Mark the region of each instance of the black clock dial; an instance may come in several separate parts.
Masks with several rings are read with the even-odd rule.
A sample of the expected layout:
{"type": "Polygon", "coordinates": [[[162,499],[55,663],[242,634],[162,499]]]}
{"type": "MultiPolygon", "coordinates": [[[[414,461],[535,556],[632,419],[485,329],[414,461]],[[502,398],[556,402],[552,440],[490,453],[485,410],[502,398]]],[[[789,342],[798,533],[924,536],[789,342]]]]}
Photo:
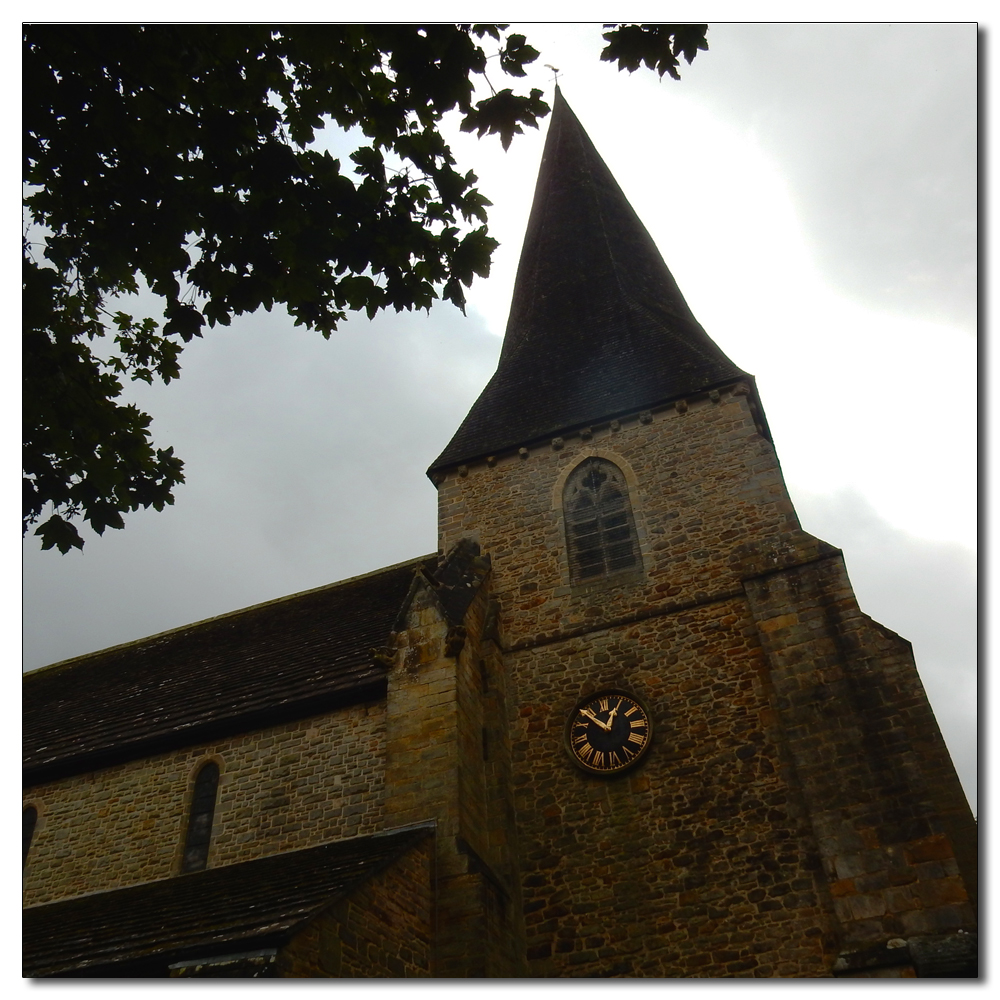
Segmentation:
{"type": "Polygon", "coordinates": [[[575,709],[568,722],[566,740],[571,757],[578,766],[593,773],[608,774],[625,770],[638,762],[650,745],[651,725],[648,713],[635,698],[619,692],[606,692],[588,698],[575,709]]]}

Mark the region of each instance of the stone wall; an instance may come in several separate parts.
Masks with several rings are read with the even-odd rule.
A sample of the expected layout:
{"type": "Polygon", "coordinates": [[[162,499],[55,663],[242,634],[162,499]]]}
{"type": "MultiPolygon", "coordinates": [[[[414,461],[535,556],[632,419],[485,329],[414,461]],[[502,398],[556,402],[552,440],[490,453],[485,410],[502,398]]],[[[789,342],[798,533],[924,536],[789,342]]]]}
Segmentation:
{"type": "Polygon", "coordinates": [[[974,929],[976,916],[966,887],[976,885],[975,825],[916,672],[909,643],[859,612],[841,557],[833,556],[747,581],[747,589],[771,667],[780,721],[808,806],[848,952],[891,939],[906,939],[974,929]]]}
{"type": "Polygon", "coordinates": [[[434,975],[441,977],[509,976],[523,969],[523,938],[519,935],[520,903],[515,857],[511,847],[513,818],[509,803],[509,756],[500,665],[494,643],[482,641],[488,609],[487,590],[480,590],[468,609],[460,632],[449,623],[431,585],[418,577],[403,628],[397,635],[396,659],[390,671],[387,700],[386,825],[397,826],[433,819],[437,822],[435,877],[437,907],[434,975]]]}
{"type": "Polygon", "coordinates": [[[542,976],[815,977],[896,965],[899,976],[915,968],[901,935],[974,929],[974,916],[962,881],[974,880],[974,827],[905,643],[859,613],[846,574],[816,584],[827,614],[798,614],[805,581],[821,578],[837,550],[801,531],[749,387],[737,385],[451,470],[439,482],[441,546],[471,536],[493,560],[490,586],[501,607],[499,636],[505,664],[529,973],[542,976]],[[561,510],[563,484],[588,455],[615,462],[628,482],[643,566],[585,586],[570,580],[561,510]],[[603,689],[623,689],[647,701],[656,727],[652,750],[636,769],[618,778],[587,776],[572,764],[564,747],[564,726],[580,698],[603,689]],[[857,718],[857,698],[871,699],[864,739],[848,723],[803,735],[796,712],[857,718]],[[865,688],[832,684],[854,662],[879,679],[865,688]],[[760,597],[762,579],[786,580],[787,593],[768,602],[760,597]],[[802,665],[816,652],[819,683],[803,683],[802,665]],[[828,616],[851,605],[853,617],[845,630],[828,616]],[[879,951],[853,961],[844,957],[863,943],[879,951]],[[892,864],[906,868],[905,884],[890,884],[892,864]],[[831,854],[831,822],[847,840],[831,854]],[[858,817],[881,813],[864,832],[858,817]],[[864,868],[874,849],[886,863],[864,868]]]}
{"type": "Polygon", "coordinates": [[[775,725],[765,665],[741,583],[749,553],[785,552],[802,538],[772,446],[761,434],[747,387],[739,385],[455,470],[439,484],[441,544],[445,549],[462,536],[475,537],[491,558],[508,677],[513,769],[530,974],[579,976],[824,975],[832,964],[837,942],[816,849],[775,725]],[[591,454],[613,461],[627,477],[642,561],[642,569],[581,587],[570,580],[562,518],[562,489],[573,468],[591,454]],[[565,721],[582,696],[607,688],[625,689],[644,699],[655,714],[655,744],[643,764],[628,776],[609,779],[585,775],[571,764],[563,745],[565,721]]]}
{"type": "Polygon", "coordinates": [[[433,950],[434,912],[433,872],[434,858],[434,837],[431,835],[307,926],[277,956],[276,975],[288,978],[409,978],[430,976],[433,950]]]}
{"type": "Polygon", "coordinates": [[[740,544],[779,547],[789,534],[801,535],[772,445],[756,431],[755,418],[743,386],[707,397],[589,430],[587,436],[575,435],[453,471],[439,485],[439,543],[445,552],[462,537],[475,538],[493,561],[492,588],[502,607],[503,644],[508,649],[573,630],[636,617],[715,596],[742,592],[740,567],[733,562],[740,544]],[[561,510],[562,484],[580,461],[593,454],[619,465],[628,480],[645,571],[638,576],[624,574],[618,585],[574,586],[570,583],[561,510]]]}
{"type": "Polygon", "coordinates": [[[771,703],[767,671],[745,601],[735,599],[523,651],[512,658],[512,682],[518,694],[513,751],[521,835],[528,948],[532,976],[815,977],[827,975],[836,953],[836,937],[815,843],[782,748],[771,703]],[[643,763],[624,776],[608,778],[584,774],[569,761],[563,738],[565,722],[582,696],[607,688],[627,690],[644,700],[653,713],[654,743],[643,763]]]}
{"type": "Polygon", "coordinates": [[[39,816],[24,875],[25,906],[167,877],[179,873],[193,778],[207,759],[217,760],[221,771],[208,864],[213,867],[377,831],[383,827],[385,711],[383,703],[371,703],[257,732],[121,765],[24,790],[24,805],[36,806],[39,816]]]}

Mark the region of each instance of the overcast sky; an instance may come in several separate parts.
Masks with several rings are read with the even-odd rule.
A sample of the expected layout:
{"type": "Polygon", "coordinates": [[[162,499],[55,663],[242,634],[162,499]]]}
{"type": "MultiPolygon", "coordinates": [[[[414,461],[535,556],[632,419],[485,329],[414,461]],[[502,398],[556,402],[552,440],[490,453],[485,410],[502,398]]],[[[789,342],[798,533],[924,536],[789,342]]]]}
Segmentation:
{"type": "MultiPolygon", "coordinates": [[[[916,662],[970,798],[976,800],[976,33],[974,24],[712,25],[709,46],[676,82],[640,72],[630,76],[599,62],[600,26],[530,25],[522,29],[542,55],[527,82],[552,94],[552,64],[565,96],[653,236],[699,320],[736,364],[755,375],[789,488],[804,528],[842,548],[863,610],[914,642],[916,662]]],[[[473,285],[467,318],[448,305],[423,313],[351,319],[331,341],[293,327],[284,315],[261,313],[212,332],[182,354],[183,378],[168,387],[129,390],[152,413],[157,444],[172,444],[186,463],[187,480],[169,511],[132,514],[125,530],[88,536],[83,553],[41,553],[30,536],[25,546],[25,665],[28,669],[409,559],[436,549],[435,491],[423,472],[442,450],[495,367],[545,130],[518,137],[505,155],[495,138],[480,140],[453,131],[459,164],[476,170],[493,205],[490,230],[502,242],[490,280],[473,285]]],[[[343,136],[324,139],[343,154],[343,136]]]]}

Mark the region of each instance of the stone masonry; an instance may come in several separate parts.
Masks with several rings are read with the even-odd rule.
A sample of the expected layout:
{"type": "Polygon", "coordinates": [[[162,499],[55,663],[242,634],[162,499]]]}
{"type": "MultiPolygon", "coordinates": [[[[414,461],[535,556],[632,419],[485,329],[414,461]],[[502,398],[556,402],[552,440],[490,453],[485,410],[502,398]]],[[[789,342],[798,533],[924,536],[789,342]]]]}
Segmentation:
{"type": "Polygon", "coordinates": [[[434,838],[430,838],[313,921],[278,953],[275,973],[281,978],[422,978],[431,975],[434,928],[433,896],[434,838]]]}
{"type": "Polygon", "coordinates": [[[436,820],[437,947],[434,974],[465,977],[508,976],[523,970],[523,951],[519,946],[520,896],[513,840],[507,748],[503,727],[497,725],[497,708],[503,709],[502,673],[493,643],[482,637],[488,606],[485,590],[479,590],[458,626],[452,625],[432,586],[418,576],[401,630],[396,635],[397,653],[389,680],[386,788],[386,823],[394,827],[432,818],[436,820]]]}
{"type": "Polygon", "coordinates": [[[173,753],[135,761],[25,790],[24,804],[37,807],[39,818],[24,875],[24,901],[27,905],[169,877],[179,872],[189,804],[195,774],[205,762],[214,760],[220,765],[220,781],[208,865],[217,866],[380,830],[383,826],[385,705],[375,703],[173,753]]]}
{"type": "MultiPolygon", "coordinates": [[[[771,443],[765,436],[745,383],[459,468],[439,483],[442,548],[471,536],[490,554],[508,677],[513,767],[530,975],[824,977],[858,951],[924,935],[952,933],[975,922],[954,854],[972,823],[956,778],[937,780],[950,763],[916,677],[907,645],[859,613],[838,553],[800,530],[771,443]],[[562,487],[573,468],[591,454],[616,462],[629,484],[643,564],[641,571],[582,587],[570,582],[561,516],[562,487]],[[583,775],[570,763],[562,743],[566,719],[582,696],[604,689],[623,689],[641,696],[654,711],[654,747],[639,769],[618,779],[583,775]],[[799,610],[805,580],[813,580],[825,612],[799,610]],[[859,660],[870,680],[846,683],[859,660]],[[951,798],[930,793],[938,786],[952,789],[951,798]]],[[[913,974],[908,950],[892,954],[899,975],[913,974]]],[[[967,852],[965,878],[974,880],[974,854],[967,852]]]]}

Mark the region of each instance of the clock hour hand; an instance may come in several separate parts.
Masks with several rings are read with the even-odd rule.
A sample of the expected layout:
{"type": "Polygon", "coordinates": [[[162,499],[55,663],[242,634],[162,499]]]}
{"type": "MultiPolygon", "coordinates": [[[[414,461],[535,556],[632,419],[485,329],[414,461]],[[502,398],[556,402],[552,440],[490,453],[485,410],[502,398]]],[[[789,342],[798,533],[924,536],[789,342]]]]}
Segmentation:
{"type": "Polygon", "coordinates": [[[605,731],[610,731],[611,727],[610,722],[606,723],[596,717],[590,710],[584,708],[580,710],[580,714],[585,716],[595,723],[605,731]]]}

